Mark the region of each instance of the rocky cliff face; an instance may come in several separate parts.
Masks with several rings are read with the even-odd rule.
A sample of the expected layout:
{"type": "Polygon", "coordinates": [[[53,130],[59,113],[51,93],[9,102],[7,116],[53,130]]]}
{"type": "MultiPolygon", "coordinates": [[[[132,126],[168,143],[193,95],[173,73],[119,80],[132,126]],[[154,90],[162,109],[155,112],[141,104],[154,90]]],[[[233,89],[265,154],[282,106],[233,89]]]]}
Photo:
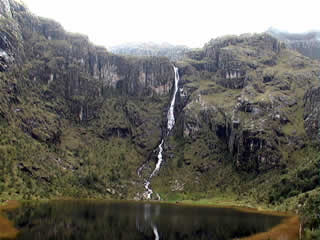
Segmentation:
{"type": "Polygon", "coordinates": [[[14,1],[1,1],[2,6],[1,10],[3,14],[0,33],[0,66],[2,72],[15,73],[19,85],[25,84],[30,85],[30,80],[34,86],[47,89],[41,94],[43,98],[53,101],[60,97],[68,107],[60,111],[71,120],[86,121],[96,118],[105,99],[111,96],[139,98],[156,96],[165,97],[169,95],[173,82],[173,71],[172,66],[168,59],[152,57],[138,58],[121,57],[109,53],[103,48],[92,45],[86,36],[75,34],[66,33],[59,24],[50,20],[39,18],[29,13],[24,6],[14,1]]]}
{"type": "Polygon", "coordinates": [[[319,87],[316,87],[309,89],[306,93],[304,97],[304,120],[306,131],[309,137],[316,143],[318,143],[320,139],[319,129],[320,129],[319,121],[320,119],[320,91],[319,87]]]}
{"type": "Polygon", "coordinates": [[[144,163],[148,161],[147,171],[152,169],[156,161],[157,147],[161,138],[165,138],[163,167],[152,183],[154,190],[160,193],[163,199],[173,199],[210,197],[220,192],[240,195],[271,203],[279,201],[281,196],[292,197],[316,188],[313,180],[301,182],[300,176],[313,167],[316,150],[315,141],[319,127],[318,90],[320,70],[317,62],[290,49],[284,44],[268,34],[230,36],[212,40],[202,49],[190,51],[181,61],[176,61],[181,79],[175,107],[176,124],[169,136],[163,136],[161,129],[166,127],[166,116],[175,77],[172,64],[166,57],[138,57],[118,56],[90,43],[87,37],[65,32],[58,23],[32,15],[23,5],[11,0],[0,0],[0,163],[0,198],[47,198],[60,196],[118,198],[133,198],[137,192],[142,192],[143,184],[136,171],[144,163]],[[300,173],[300,164],[305,168],[300,173]],[[282,182],[288,183],[284,189],[282,182]],[[262,194],[259,188],[265,189],[262,194]]]}
{"type": "Polygon", "coordinates": [[[303,146],[303,140],[306,136],[303,127],[296,122],[298,117],[302,124],[303,120],[303,115],[294,115],[302,108],[303,98],[303,93],[316,84],[318,71],[315,63],[288,50],[278,40],[267,34],[260,35],[243,35],[239,37],[227,37],[210,41],[201,52],[193,52],[189,55],[191,59],[182,64],[182,69],[192,69],[183,76],[185,84],[184,89],[192,92],[191,100],[183,110],[185,118],[184,127],[184,133],[187,138],[203,128],[203,124],[207,125],[216,134],[232,155],[235,166],[239,169],[251,172],[259,172],[281,167],[287,164],[282,150],[289,145],[292,150],[303,146]],[[306,66],[312,67],[312,71],[306,70],[306,66]],[[206,116],[201,119],[197,116],[206,116]]]}
{"type": "Polygon", "coordinates": [[[292,33],[282,32],[278,30],[274,29],[269,29],[267,32],[276,38],[285,43],[288,47],[301,53],[301,54],[311,58],[319,60],[320,58],[320,32],[311,32],[298,34],[296,33],[292,33]]]}
{"type": "Polygon", "coordinates": [[[104,48],[93,46],[86,36],[66,33],[59,24],[50,20],[39,18],[32,15],[21,5],[14,1],[1,1],[2,22],[1,43],[3,62],[9,62],[9,58],[17,48],[16,44],[20,44],[23,48],[24,57],[30,61],[36,57],[38,62],[37,70],[31,69],[41,82],[55,82],[55,79],[64,78],[64,75],[72,75],[72,79],[66,79],[70,82],[71,88],[75,91],[80,91],[79,87],[75,82],[81,82],[80,77],[89,78],[97,80],[103,88],[111,87],[116,88],[123,84],[125,88],[123,93],[131,95],[153,94],[166,95],[170,91],[172,82],[172,68],[168,60],[164,58],[152,58],[138,59],[121,57],[110,54],[104,48]],[[76,76],[70,72],[70,68],[74,69],[76,76]]]}
{"type": "Polygon", "coordinates": [[[169,196],[182,196],[190,191],[203,197],[203,191],[209,192],[206,196],[224,193],[230,189],[245,198],[249,195],[254,195],[257,199],[271,203],[283,202],[292,197],[302,196],[306,192],[317,189],[318,183],[313,182],[317,175],[313,169],[317,162],[315,155],[317,151],[314,144],[318,138],[318,88],[313,88],[319,84],[319,67],[318,62],[289,49],[275,38],[267,34],[232,36],[211,40],[203,49],[189,52],[187,58],[177,63],[181,74],[180,88],[176,113],[178,117],[175,130],[165,147],[167,165],[160,181],[155,180],[158,188],[163,190],[169,196]],[[306,171],[311,174],[305,183],[302,179],[306,171]],[[162,187],[164,181],[171,188],[171,192],[162,187]]]}
{"type": "MultiPolygon", "coordinates": [[[[74,189],[67,179],[76,177],[73,172],[77,172],[79,188],[91,185],[89,192],[108,194],[105,189],[119,188],[116,197],[126,193],[129,185],[123,186],[118,181],[122,173],[125,182],[137,178],[135,171],[145,160],[156,146],[161,134],[161,120],[165,111],[174,81],[174,72],[171,62],[165,57],[124,57],[111,54],[103,48],[92,45],[86,36],[65,32],[61,25],[53,21],[37,17],[31,14],[24,5],[12,0],[1,0],[0,5],[0,71],[1,83],[0,110],[2,135],[4,140],[1,146],[1,160],[11,164],[9,168],[17,169],[15,177],[11,178],[5,167],[1,167],[4,185],[15,184],[14,179],[25,175],[29,182],[46,185],[50,182],[52,188],[61,193],[74,189]],[[123,167],[116,159],[128,159],[127,166],[123,167]],[[99,173],[94,169],[98,161],[104,166],[99,173]],[[59,180],[70,186],[59,189],[59,180]],[[18,138],[16,143],[8,143],[5,139],[18,138]],[[91,134],[78,135],[79,131],[89,131],[92,130],[91,134]],[[99,161],[94,155],[99,152],[99,161]]],[[[38,190],[33,190],[20,183],[24,191],[19,195],[29,195],[33,191],[35,195],[39,194],[38,190]]]]}

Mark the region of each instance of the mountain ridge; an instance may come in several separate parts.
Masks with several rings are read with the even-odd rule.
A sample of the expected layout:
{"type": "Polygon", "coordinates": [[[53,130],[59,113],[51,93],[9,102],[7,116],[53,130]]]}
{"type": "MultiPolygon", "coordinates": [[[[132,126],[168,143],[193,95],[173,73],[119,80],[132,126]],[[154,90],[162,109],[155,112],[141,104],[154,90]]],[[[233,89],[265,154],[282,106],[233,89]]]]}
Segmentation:
{"type": "MultiPolygon", "coordinates": [[[[9,0],[11,16],[2,16],[0,20],[0,90],[0,163],[0,199],[47,199],[61,197],[88,198],[143,199],[143,179],[138,177],[137,170],[142,164],[146,165],[144,175],[149,176],[156,163],[157,147],[164,137],[164,163],[159,173],[152,180],[152,187],[166,200],[176,200],[210,198],[217,196],[234,196],[254,204],[263,204],[284,210],[295,209],[302,203],[301,212],[306,208],[309,224],[317,224],[316,219],[311,213],[312,205],[316,203],[319,190],[317,165],[319,149],[318,125],[316,121],[319,117],[319,62],[299,54],[269,34],[258,34],[222,37],[209,41],[203,48],[188,50],[182,58],[174,62],[179,69],[180,78],[174,111],[176,123],[169,135],[163,136],[168,108],[173,91],[174,73],[171,61],[165,57],[143,57],[121,56],[109,53],[106,49],[92,45],[86,36],[64,32],[62,26],[53,21],[33,16],[24,6],[9,0]]],[[[4,13],[4,5],[0,5],[0,14],[4,13]]]]}
{"type": "Polygon", "coordinates": [[[280,40],[284,42],[288,47],[299,52],[304,55],[309,57],[313,59],[320,60],[320,31],[310,31],[303,33],[293,33],[285,32],[271,28],[267,30],[267,34],[268,33],[280,40]]]}

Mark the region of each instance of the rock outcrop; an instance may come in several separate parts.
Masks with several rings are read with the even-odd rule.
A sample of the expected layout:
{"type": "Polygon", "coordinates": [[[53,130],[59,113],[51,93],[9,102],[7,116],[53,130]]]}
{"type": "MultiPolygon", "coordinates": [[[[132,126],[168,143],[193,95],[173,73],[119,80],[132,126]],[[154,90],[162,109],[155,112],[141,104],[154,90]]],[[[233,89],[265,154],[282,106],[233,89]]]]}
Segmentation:
{"type": "Polygon", "coordinates": [[[295,115],[303,103],[303,95],[299,92],[306,92],[311,87],[315,85],[318,80],[317,64],[290,51],[277,39],[267,34],[260,35],[249,35],[233,36],[211,40],[203,49],[195,52],[190,52],[189,57],[181,66],[184,73],[182,77],[183,90],[190,95],[188,104],[183,108],[184,124],[184,136],[188,139],[200,138],[194,132],[201,132],[201,129],[208,129],[219,137],[216,141],[225,144],[233,158],[234,165],[240,170],[258,173],[285,166],[287,161],[282,150],[288,146],[287,152],[294,151],[304,146],[303,140],[306,136],[302,127],[297,122],[297,118],[302,121],[303,115],[295,115]],[[311,67],[313,71],[304,70],[307,65],[311,67]],[[293,60],[285,62],[288,58],[293,60]]]}
{"type": "Polygon", "coordinates": [[[239,37],[230,36],[221,38],[214,39],[205,45],[203,49],[196,52],[190,52],[188,55],[192,61],[191,65],[195,67],[198,70],[216,73],[216,75],[219,79],[219,84],[227,88],[236,89],[245,87],[250,79],[247,73],[258,68],[260,63],[263,61],[270,61],[270,65],[272,65],[272,59],[280,52],[283,47],[276,39],[267,34],[257,35],[252,35],[246,34],[239,37]]]}
{"type": "Polygon", "coordinates": [[[294,33],[282,32],[278,30],[272,28],[267,31],[267,33],[268,33],[275,37],[286,44],[289,48],[297,51],[304,55],[313,59],[320,59],[320,32],[312,31],[313,32],[301,33],[294,33]]]}
{"type": "Polygon", "coordinates": [[[307,134],[315,143],[318,143],[320,140],[320,89],[319,87],[315,87],[310,89],[306,92],[306,93],[304,97],[304,122],[307,134]]]}
{"type": "Polygon", "coordinates": [[[4,17],[0,33],[0,71],[7,71],[12,63],[24,74],[29,78],[40,84],[47,84],[50,90],[71,101],[71,109],[76,116],[82,115],[81,120],[89,120],[95,115],[96,107],[93,102],[111,92],[125,96],[125,95],[137,97],[157,95],[162,96],[167,96],[172,88],[173,76],[172,66],[168,59],[159,57],[137,58],[120,57],[109,53],[103,48],[92,45],[86,36],[75,34],[66,33],[60,24],[50,20],[44,19],[31,15],[23,6],[12,0],[1,1],[1,11],[4,17]]]}

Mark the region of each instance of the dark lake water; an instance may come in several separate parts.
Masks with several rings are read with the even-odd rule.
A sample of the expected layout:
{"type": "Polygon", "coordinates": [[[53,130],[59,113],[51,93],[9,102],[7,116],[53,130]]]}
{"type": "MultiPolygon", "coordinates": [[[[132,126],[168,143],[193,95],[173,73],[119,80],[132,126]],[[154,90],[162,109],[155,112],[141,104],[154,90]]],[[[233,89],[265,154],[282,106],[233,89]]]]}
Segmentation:
{"type": "Polygon", "coordinates": [[[143,240],[152,239],[175,240],[206,240],[204,239],[217,240],[232,239],[251,235],[259,232],[263,232],[268,230],[281,222],[284,218],[254,213],[248,213],[226,208],[217,208],[138,202],[72,201],[53,201],[46,203],[39,203],[25,204],[20,208],[10,213],[10,218],[14,220],[16,226],[20,231],[18,238],[20,240],[79,240],[83,239],[94,240],[108,239],[109,240],[143,240]]]}

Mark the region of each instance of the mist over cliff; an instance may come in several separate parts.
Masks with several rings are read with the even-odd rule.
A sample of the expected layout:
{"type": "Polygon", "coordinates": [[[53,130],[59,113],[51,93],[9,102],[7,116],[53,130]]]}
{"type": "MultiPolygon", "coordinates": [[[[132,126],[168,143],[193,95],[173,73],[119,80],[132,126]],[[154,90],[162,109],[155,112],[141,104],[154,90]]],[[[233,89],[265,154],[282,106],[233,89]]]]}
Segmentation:
{"type": "Polygon", "coordinates": [[[160,57],[160,56],[169,58],[171,61],[175,61],[183,59],[186,55],[186,53],[191,50],[190,49],[189,47],[185,46],[172,45],[168,43],[157,44],[152,42],[147,42],[149,43],[131,43],[114,46],[108,49],[110,51],[115,54],[125,55],[140,56],[156,56],[160,57]]]}
{"type": "Polygon", "coordinates": [[[269,28],[267,32],[281,41],[283,41],[288,47],[301,53],[302,54],[311,58],[319,60],[320,58],[320,31],[311,31],[303,33],[291,33],[284,31],[278,30],[274,28],[269,28]]]}

